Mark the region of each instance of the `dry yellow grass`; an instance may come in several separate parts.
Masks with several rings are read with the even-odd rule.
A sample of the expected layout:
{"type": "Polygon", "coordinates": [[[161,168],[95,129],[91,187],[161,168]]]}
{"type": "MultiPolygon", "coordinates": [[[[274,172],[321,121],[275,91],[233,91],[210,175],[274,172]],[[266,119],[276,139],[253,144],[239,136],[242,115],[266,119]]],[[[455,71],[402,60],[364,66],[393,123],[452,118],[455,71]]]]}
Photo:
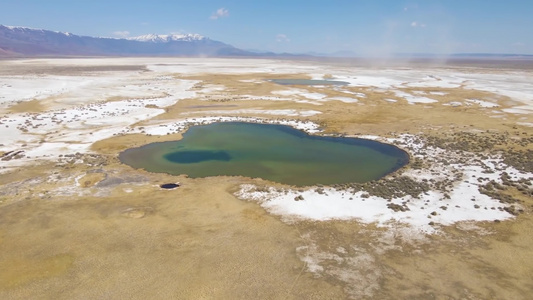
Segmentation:
{"type": "MultiPolygon", "coordinates": [[[[94,143],[91,149],[104,157],[106,164],[96,167],[78,164],[60,166],[52,163],[27,167],[17,172],[0,175],[0,299],[97,299],[101,298],[150,299],[341,299],[351,295],[360,299],[369,291],[375,299],[527,299],[533,292],[530,279],[533,275],[533,220],[528,212],[515,220],[498,223],[477,223],[472,231],[458,225],[441,228],[445,234],[431,236],[421,240],[402,238],[402,233],[349,221],[283,223],[256,204],[237,199],[233,194],[242,183],[276,184],[239,177],[221,177],[200,179],[149,173],[122,165],[117,161],[117,154],[128,148],[154,142],[180,139],[182,135],[152,136],[134,134],[117,136],[94,143]],[[323,254],[324,275],[318,278],[306,270],[309,262],[301,261],[308,251],[323,254]],[[158,185],[166,182],[181,182],[182,186],[174,190],[161,190],[158,185]],[[344,277],[351,280],[351,285],[338,279],[344,277]]],[[[501,113],[497,119],[492,109],[482,108],[477,105],[453,107],[442,104],[473,98],[493,98],[500,106],[498,110],[510,106],[509,99],[484,92],[461,89],[438,89],[447,95],[432,95],[439,103],[412,105],[388,92],[380,92],[365,88],[346,88],[367,95],[356,103],[329,101],[316,105],[291,101],[243,100],[238,95],[273,96],[270,92],[292,88],[263,81],[274,78],[304,78],[304,74],[275,75],[259,74],[174,76],[178,78],[201,80],[203,85],[222,85],[225,90],[180,101],[152,120],[167,121],[206,115],[205,110],[276,109],[318,110],[321,114],[305,118],[321,124],[328,133],[387,135],[391,132],[438,135],[457,131],[490,130],[517,136],[525,132],[529,137],[533,130],[516,122],[532,122],[532,116],[501,113]],[[397,99],[395,104],[384,99],[397,99]]],[[[350,96],[340,91],[306,86],[309,92],[322,93],[329,97],[350,96]]],[[[36,103],[28,102],[11,107],[12,111],[32,111],[36,103]]],[[[405,88],[404,92],[435,91],[427,88],[405,88]]],[[[266,118],[283,118],[283,116],[261,115],[266,118]]],[[[525,204],[532,206],[531,199],[524,198],[525,204]]]]}
{"type": "Polygon", "coordinates": [[[46,110],[46,108],[42,103],[41,101],[37,100],[32,100],[28,101],[22,101],[16,104],[9,107],[9,111],[14,113],[27,112],[32,112],[30,113],[38,112],[42,112],[46,110]]]}

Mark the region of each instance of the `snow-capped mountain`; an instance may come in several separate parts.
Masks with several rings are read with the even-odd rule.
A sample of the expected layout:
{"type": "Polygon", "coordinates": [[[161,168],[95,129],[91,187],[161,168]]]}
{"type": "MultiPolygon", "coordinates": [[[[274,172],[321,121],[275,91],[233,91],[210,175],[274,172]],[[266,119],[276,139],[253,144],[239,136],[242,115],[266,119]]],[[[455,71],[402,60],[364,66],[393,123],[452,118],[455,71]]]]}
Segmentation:
{"type": "Polygon", "coordinates": [[[72,34],[68,32],[49,31],[49,30],[40,29],[25,27],[18,26],[14,26],[0,25],[0,30],[2,26],[3,27],[6,29],[8,29],[15,33],[17,32],[20,33],[24,34],[25,33],[38,32],[42,32],[42,33],[46,32],[50,32],[67,36],[71,36],[72,34]]]}
{"type": "Polygon", "coordinates": [[[179,34],[165,35],[150,34],[141,36],[126,38],[129,40],[140,41],[144,42],[167,43],[173,41],[184,41],[191,42],[195,41],[210,40],[202,35],[196,34],[179,34]]]}
{"type": "Polygon", "coordinates": [[[89,55],[104,56],[109,55],[132,56],[156,56],[160,55],[171,56],[233,56],[237,55],[247,56],[252,54],[221,42],[212,40],[197,34],[167,35],[159,35],[153,34],[125,39],[81,36],[70,33],[31,28],[0,25],[0,56],[40,56],[89,55]]]}

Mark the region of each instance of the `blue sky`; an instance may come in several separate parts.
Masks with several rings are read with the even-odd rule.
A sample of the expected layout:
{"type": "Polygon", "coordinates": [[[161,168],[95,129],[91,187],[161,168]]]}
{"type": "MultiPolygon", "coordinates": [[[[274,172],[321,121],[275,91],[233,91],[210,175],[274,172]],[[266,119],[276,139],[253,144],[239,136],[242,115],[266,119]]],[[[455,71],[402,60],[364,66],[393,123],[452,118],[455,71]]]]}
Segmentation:
{"type": "Polygon", "coordinates": [[[386,56],[392,53],[500,53],[533,54],[533,0],[434,0],[404,1],[382,0],[266,0],[262,1],[252,0],[154,0],[148,1],[116,0],[0,0],[0,24],[31,27],[70,32],[75,34],[106,37],[133,36],[146,34],[197,33],[245,49],[294,53],[352,51],[362,55],[386,56]]]}

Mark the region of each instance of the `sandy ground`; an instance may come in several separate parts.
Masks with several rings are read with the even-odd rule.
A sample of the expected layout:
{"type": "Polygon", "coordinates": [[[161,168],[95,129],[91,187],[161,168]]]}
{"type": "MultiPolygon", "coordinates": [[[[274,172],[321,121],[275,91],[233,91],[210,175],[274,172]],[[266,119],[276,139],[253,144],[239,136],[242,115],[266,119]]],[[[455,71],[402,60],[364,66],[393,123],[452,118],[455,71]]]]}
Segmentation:
{"type": "Polygon", "coordinates": [[[287,61],[248,59],[127,58],[79,59],[0,60],[0,244],[0,298],[5,299],[147,299],[340,299],[528,299],[533,291],[532,187],[533,115],[533,70],[504,62],[494,65],[346,65],[314,61],[287,61]],[[189,125],[230,120],[286,124],[313,133],[366,137],[398,145],[410,153],[412,164],[380,181],[366,185],[296,188],[262,180],[240,177],[194,178],[147,173],[120,164],[116,155],[125,149],[152,142],[179,139],[189,125]],[[276,78],[334,79],[350,83],[345,86],[283,86],[267,81],[276,78]],[[174,190],[160,190],[159,183],[180,182],[182,187],[174,190]]]}

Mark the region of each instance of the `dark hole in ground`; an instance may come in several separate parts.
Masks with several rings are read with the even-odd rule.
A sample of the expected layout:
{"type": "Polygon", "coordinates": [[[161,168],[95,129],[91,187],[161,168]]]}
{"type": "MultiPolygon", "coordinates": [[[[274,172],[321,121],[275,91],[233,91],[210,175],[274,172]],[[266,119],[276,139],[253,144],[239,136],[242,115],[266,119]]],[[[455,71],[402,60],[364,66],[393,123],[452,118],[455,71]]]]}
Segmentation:
{"type": "Polygon", "coordinates": [[[179,184],[173,183],[168,183],[164,184],[161,184],[160,187],[164,189],[173,189],[179,187],[179,184]]]}

